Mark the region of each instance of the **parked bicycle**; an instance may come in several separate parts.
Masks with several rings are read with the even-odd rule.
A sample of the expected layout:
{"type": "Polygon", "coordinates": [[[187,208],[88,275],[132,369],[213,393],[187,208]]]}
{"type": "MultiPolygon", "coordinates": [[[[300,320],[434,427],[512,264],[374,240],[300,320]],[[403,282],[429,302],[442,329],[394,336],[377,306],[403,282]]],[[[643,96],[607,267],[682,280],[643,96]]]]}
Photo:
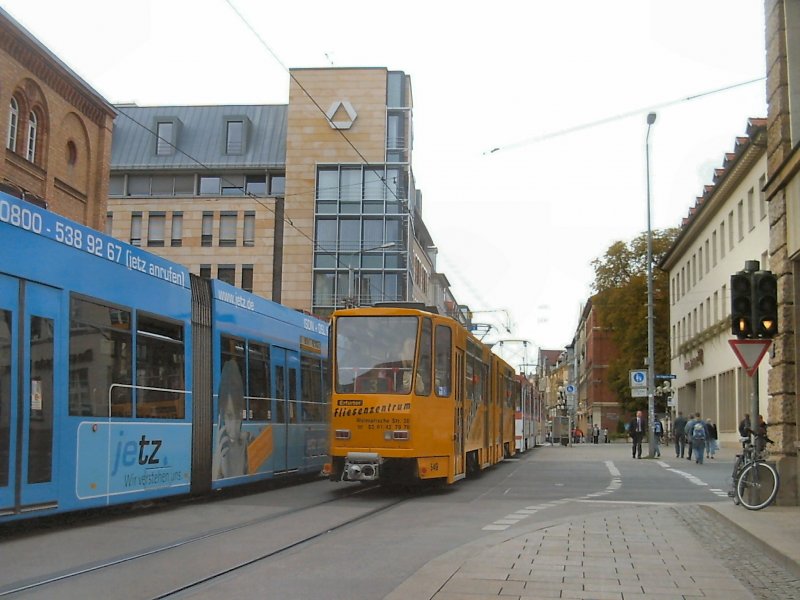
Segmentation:
{"type": "Polygon", "coordinates": [[[763,433],[758,433],[748,430],[752,436],[739,438],[743,445],[743,452],[737,455],[732,475],[732,489],[728,492],[736,505],[740,504],[750,510],[759,510],[764,508],[774,501],[779,488],[779,476],[777,470],[766,461],[766,443],[775,443],[763,433]]]}

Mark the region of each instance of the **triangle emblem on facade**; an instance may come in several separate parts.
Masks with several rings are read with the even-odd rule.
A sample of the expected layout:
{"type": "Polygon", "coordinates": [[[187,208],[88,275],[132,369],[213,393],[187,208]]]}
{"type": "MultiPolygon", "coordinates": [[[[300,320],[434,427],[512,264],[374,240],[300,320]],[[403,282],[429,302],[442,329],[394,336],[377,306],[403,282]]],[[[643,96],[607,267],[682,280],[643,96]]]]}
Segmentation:
{"type": "Polygon", "coordinates": [[[351,128],[357,117],[357,114],[349,100],[333,101],[326,113],[331,128],[344,130],[351,128]],[[340,118],[345,116],[348,117],[344,119],[340,118]]]}

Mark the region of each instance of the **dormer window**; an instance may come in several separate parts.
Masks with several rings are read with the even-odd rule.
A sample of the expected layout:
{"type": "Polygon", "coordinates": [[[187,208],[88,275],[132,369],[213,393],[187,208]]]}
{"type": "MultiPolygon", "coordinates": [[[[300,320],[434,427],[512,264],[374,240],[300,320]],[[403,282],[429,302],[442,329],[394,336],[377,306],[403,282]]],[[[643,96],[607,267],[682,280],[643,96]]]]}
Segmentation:
{"type": "Polygon", "coordinates": [[[249,123],[249,119],[245,116],[231,115],[233,116],[226,116],[224,120],[224,129],[225,135],[223,151],[227,155],[241,155],[246,154],[247,148],[247,138],[249,123]]]}
{"type": "Polygon", "coordinates": [[[226,144],[226,154],[241,154],[243,150],[244,140],[244,125],[243,121],[227,121],[226,144]]]}
{"type": "Polygon", "coordinates": [[[155,139],[155,154],[158,156],[167,156],[174,155],[176,151],[180,134],[181,123],[178,118],[171,116],[156,116],[152,122],[151,130],[156,134],[155,139]]]}
{"type": "Polygon", "coordinates": [[[156,153],[158,155],[169,155],[173,153],[173,138],[174,124],[171,122],[157,122],[157,130],[156,153]]]}

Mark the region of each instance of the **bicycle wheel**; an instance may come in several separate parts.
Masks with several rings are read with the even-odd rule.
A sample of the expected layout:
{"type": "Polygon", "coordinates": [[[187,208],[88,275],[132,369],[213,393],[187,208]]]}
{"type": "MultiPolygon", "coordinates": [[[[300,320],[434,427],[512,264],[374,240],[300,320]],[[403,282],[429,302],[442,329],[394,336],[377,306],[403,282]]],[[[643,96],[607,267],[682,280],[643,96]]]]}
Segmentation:
{"type": "Polygon", "coordinates": [[[777,471],[770,465],[764,462],[757,462],[746,465],[739,477],[736,489],[736,495],[744,507],[750,510],[759,510],[769,505],[776,497],[779,484],[779,477],[777,471]]]}

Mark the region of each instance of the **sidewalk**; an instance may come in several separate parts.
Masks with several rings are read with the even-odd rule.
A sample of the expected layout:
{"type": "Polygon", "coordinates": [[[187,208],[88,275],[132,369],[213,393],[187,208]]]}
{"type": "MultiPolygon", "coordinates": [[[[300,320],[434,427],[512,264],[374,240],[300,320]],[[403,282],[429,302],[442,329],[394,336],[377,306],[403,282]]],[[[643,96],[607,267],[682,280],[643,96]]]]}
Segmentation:
{"type": "Polygon", "coordinates": [[[713,504],[638,506],[545,523],[512,538],[498,533],[453,550],[431,562],[387,596],[385,600],[457,600],[565,598],[603,600],[713,598],[732,600],[759,598],[800,599],[800,507],[769,507],[760,511],[749,511],[728,501],[713,504]]]}

